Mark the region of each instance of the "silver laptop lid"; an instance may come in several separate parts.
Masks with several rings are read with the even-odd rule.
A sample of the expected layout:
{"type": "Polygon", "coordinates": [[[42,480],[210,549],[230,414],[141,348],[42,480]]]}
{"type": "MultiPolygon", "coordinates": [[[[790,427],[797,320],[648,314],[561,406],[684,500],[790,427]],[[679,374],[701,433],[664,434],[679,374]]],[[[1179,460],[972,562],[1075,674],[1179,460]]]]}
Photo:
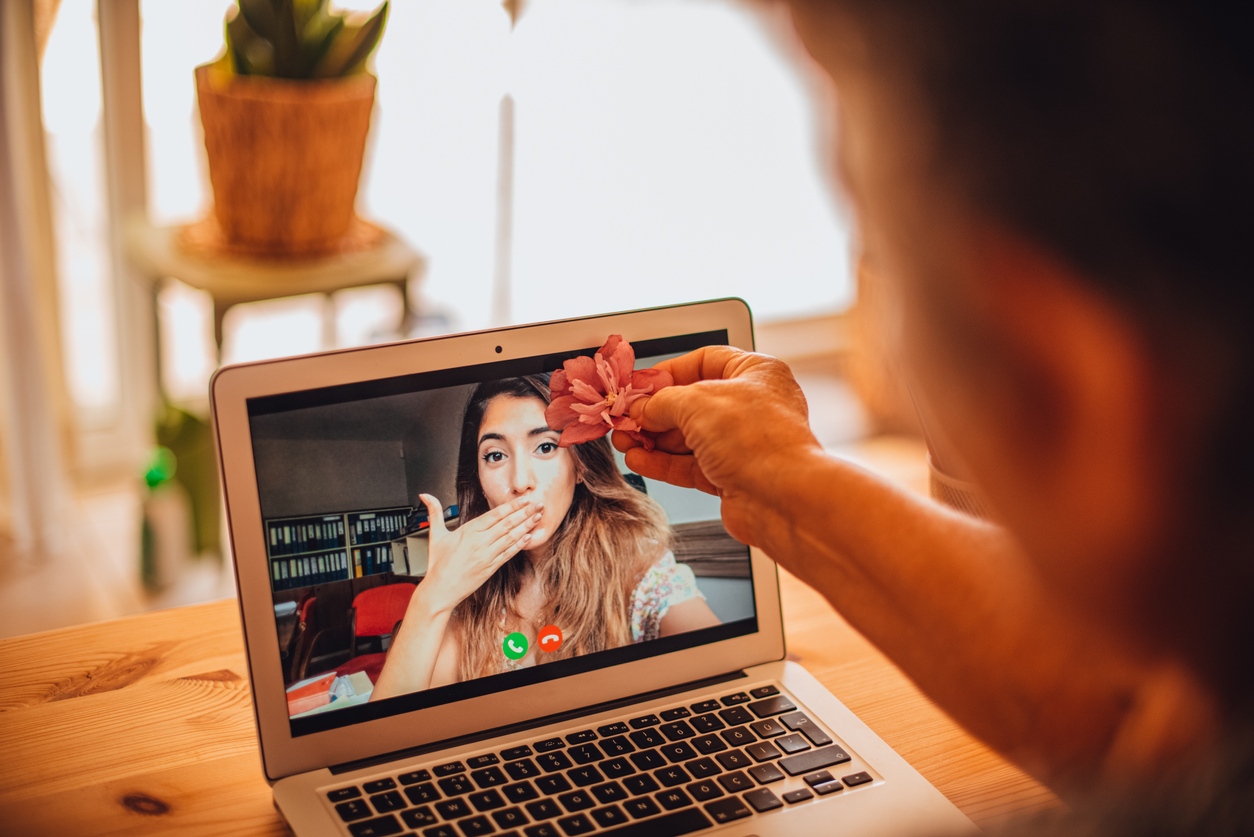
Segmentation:
{"type": "Polygon", "coordinates": [[[566,446],[551,425],[550,374],[575,357],[591,357],[610,335],[622,335],[635,349],[637,369],[708,344],[753,348],[749,310],[740,300],[722,300],[227,367],[214,376],[211,393],[263,759],[269,778],[376,756],[712,677],[783,656],[775,566],[722,531],[717,497],[642,479],[629,472],[607,437],[566,446]],[[530,540],[507,547],[524,529],[530,540]]]}

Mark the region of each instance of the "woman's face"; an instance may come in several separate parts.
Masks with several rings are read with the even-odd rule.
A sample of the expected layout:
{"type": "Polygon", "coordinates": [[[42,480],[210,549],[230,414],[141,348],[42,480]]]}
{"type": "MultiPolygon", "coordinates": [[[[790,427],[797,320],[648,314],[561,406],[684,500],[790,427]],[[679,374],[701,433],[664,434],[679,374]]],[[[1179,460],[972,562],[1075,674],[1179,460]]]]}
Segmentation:
{"type": "Polygon", "coordinates": [[[544,416],[545,404],[538,398],[526,398],[501,395],[489,401],[480,425],[477,456],[479,480],[490,509],[524,495],[530,495],[544,504],[543,517],[532,533],[529,551],[545,546],[564,519],[572,502],[576,478],[575,460],[568,449],[558,447],[559,433],[548,427],[544,416]]]}

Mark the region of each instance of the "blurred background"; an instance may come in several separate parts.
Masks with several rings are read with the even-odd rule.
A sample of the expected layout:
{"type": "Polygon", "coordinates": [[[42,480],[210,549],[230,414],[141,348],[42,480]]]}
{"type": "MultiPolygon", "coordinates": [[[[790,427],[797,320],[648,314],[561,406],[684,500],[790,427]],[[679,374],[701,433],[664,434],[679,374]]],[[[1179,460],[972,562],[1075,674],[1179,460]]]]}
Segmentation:
{"type": "MultiPolygon", "coordinates": [[[[177,242],[212,210],[193,68],[221,56],[227,0],[6,0],[2,14],[5,214],[0,219],[5,314],[0,319],[0,637],[231,595],[234,589],[208,440],[207,384],[218,365],[324,349],[727,296],[743,297],[754,312],[760,348],[792,361],[808,394],[821,441],[918,465],[921,449],[858,360],[868,341],[854,319],[856,250],[848,212],[829,186],[807,68],[769,9],[730,0],[532,0],[524,5],[488,0],[410,0],[393,5],[371,67],[378,81],[356,207],[385,241],[307,269],[341,277],[331,284],[301,286],[304,266],[228,263],[177,242]],[[283,290],[249,302],[222,289],[226,274],[283,290]]],[[[369,11],[378,4],[353,0],[339,7],[369,11]]]]}

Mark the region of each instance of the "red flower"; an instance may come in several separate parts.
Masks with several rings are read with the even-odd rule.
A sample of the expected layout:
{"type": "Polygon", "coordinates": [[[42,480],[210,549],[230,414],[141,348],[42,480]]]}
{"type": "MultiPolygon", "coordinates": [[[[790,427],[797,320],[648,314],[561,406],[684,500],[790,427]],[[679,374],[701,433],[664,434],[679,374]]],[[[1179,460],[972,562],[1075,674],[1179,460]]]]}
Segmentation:
{"type": "Polygon", "coordinates": [[[553,372],[550,381],[552,400],[545,413],[547,423],[552,429],[561,431],[559,445],[563,447],[600,438],[614,429],[626,432],[651,451],[654,447],[656,435],[641,428],[628,416],[630,404],[674,383],[669,373],[652,369],[634,370],[635,356],[631,345],[619,335],[612,335],[593,357],[582,356],[565,362],[562,369],[553,372]]]}

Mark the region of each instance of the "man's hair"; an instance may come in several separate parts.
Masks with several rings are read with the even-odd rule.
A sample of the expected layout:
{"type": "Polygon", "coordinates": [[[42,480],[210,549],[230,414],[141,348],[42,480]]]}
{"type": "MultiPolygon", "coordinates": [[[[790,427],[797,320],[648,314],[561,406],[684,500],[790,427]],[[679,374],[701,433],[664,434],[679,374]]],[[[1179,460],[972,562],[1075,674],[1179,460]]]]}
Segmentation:
{"type": "Polygon", "coordinates": [[[1180,555],[1174,578],[1179,615],[1196,614],[1220,622],[1206,628],[1231,640],[1201,664],[1228,698],[1244,703],[1254,692],[1254,666],[1232,664],[1232,652],[1254,647],[1254,624],[1244,603],[1254,588],[1254,268],[1254,4],[1190,0],[794,0],[797,4],[840,12],[831,19],[853,21],[882,77],[903,89],[933,138],[938,182],[977,211],[997,219],[1069,264],[1138,322],[1179,404],[1190,398],[1212,405],[1196,470],[1184,476],[1179,496],[1206,537],[1193,542],[1194,555],[1180,555]]]}

